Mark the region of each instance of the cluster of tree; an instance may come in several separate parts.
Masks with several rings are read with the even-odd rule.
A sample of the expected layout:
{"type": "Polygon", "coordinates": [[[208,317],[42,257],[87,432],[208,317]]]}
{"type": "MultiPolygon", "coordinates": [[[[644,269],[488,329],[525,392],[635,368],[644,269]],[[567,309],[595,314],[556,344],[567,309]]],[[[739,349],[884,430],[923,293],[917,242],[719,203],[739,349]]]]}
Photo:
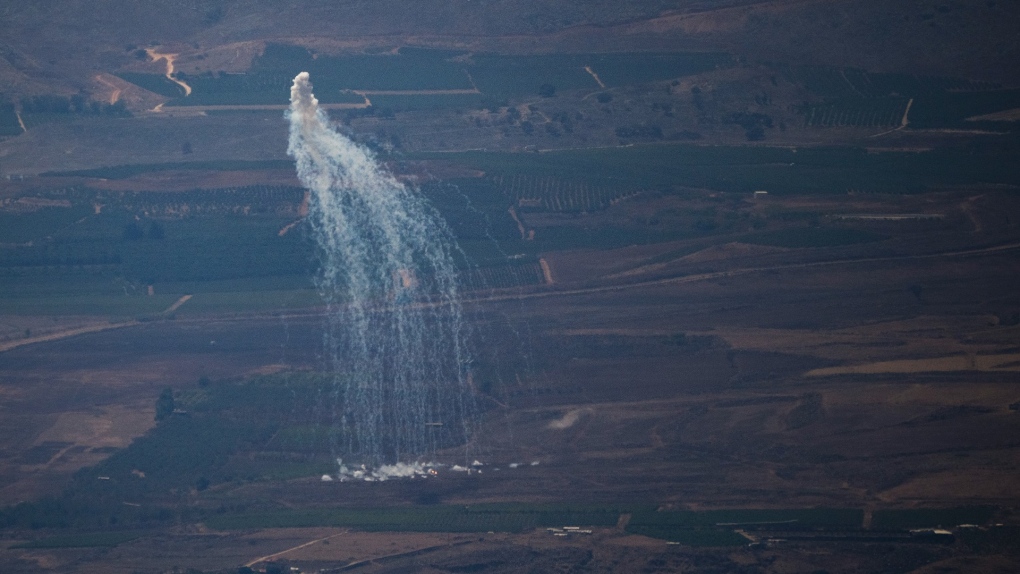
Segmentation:
{"type": "Polygon", "coordinates": [[[731,115],[729,120],[741,127],[745,130],[745,135],[748,141],[760,141],[765,139],[765,128],[773,128],[773,121],[771,117],[765,114],[757,113],[738,112],[731,115]]]}
{"type": "Polygon", "coordinates": [[[131,115],[122,100],[111,104],[90,100],[84,94],[76,94],[71,97],[48,94],[26,97],[20,100],[22,112],[29,113],[73,114],[115,117],[126,117],[131,115]]]}
{"type": "Polygon", "coordinates": [[[172,415],[176,408],[174,396],[172,388],[168,387],[162,391],[155,404],[155,419],[157,422],[165,419],[172,415]]]}

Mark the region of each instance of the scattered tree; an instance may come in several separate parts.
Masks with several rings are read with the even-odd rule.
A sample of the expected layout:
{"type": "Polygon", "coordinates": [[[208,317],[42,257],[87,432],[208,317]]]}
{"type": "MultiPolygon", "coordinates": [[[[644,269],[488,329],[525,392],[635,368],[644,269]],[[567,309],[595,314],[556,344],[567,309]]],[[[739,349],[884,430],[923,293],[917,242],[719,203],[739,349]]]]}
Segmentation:
{"type": "Polygon", "coordinates": [[[697,86],[692,86],[690,90],[692,97],[693,102],[696,108],[702,111],[704,103],[701,87],[697,86]]]}
{"type": "Polygon", "coordinates": [[[155,409],[155,421],[161,421],[171,416],[175,409],[175,403],[172,388],[166,387],[161,393],[156,402],[155,409]]]}

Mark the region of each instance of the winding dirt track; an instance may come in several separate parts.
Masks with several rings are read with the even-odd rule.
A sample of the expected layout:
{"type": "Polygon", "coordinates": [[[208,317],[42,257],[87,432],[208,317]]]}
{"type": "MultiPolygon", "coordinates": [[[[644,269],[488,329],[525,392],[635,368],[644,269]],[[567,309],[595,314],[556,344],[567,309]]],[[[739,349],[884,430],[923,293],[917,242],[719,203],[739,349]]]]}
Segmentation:
{"type": "Polygon", "coordinates": [[[185,91],[185,97],[191,94],[192,88],[184,82],[174,77],[175,68],[174,62],[179,54],[165,53],[160,52],[153,48],[149,48],[144,50],[154,62],[163,59],[166,61],[166,70],[165,77],[178,85],[185,91]]]}

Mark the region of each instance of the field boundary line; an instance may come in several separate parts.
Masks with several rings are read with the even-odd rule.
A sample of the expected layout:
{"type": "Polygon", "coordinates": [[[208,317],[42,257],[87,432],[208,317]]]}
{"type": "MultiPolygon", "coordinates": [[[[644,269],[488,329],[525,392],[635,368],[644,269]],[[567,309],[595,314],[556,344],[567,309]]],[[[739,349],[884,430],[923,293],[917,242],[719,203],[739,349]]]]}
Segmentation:
{"type": "Polygon", "coordinates": [[[179,308],[185,303],[192,298],[193,295],[187,294],[182,296],[175,302],[164,311],[163,310],[163,315],[167,315],[174,312],[179,308]]]}
{"type": "Polygon", "coordinates": [[[329,540],[347,533],[347,531],[343,531],[326,537],[317,539],[268,555],[257,558],[243,565],[250,568],[256,564],[268,561],[288,553],[310,546],[317,543],[329,540]]]}
{"type": "Polygon", "coordinates": [[[14,349],[23,346],[38,343],[54,341],[79,335],[104,331],[114,329],[135,326],[141,324],[138,320],[132,320],[119,323],[105,323],[76,328],[18,340],[0,343],[0,353],[14,349]]]}

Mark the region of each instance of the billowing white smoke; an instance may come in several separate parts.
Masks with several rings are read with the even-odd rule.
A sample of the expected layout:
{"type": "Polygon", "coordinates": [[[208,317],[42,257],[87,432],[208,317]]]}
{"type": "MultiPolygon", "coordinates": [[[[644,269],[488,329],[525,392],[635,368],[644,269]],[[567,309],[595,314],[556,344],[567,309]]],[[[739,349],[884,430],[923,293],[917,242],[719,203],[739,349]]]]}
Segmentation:
{"type": "Polygon", "coordinates": [[[316,284],[329,308],[325,342],[334,382],[322,395],[332,421],[334,453],[373,466],[413,462],[445,445],[467,443],[472,425],[471,397],[466,380],[469,361],[454,263],[456,245],[445,223],[419,193],[406,187],[382,167],[371,152],[334,129],[313,94],[308,72],[296,76],[291,91],[289,154],[295,159],[299,178],[311,193],[309,219],[319,251],[321,265],[316,284]]]}
{"type": "MultiPolygon", "coordinates": [[[[476,460],[468,466],[453,465],[449,467],[443,464],[428,462],[416,462],[408,463],[398,462],[394,464],[384,464],[374,468],[363,465],[351,467],[343,463],[342,459],[337,459],[338,472],[336,477],[340,482],[353,481],[381,482],[394,479],[430,478],[438,476],[447,470],[454,472],[471,474],[483,472],[481,468],[484,464],[476,460]]],[[[322,475],[322,481],[329,482],[334,480],[333,475],[322,475]]]]}

